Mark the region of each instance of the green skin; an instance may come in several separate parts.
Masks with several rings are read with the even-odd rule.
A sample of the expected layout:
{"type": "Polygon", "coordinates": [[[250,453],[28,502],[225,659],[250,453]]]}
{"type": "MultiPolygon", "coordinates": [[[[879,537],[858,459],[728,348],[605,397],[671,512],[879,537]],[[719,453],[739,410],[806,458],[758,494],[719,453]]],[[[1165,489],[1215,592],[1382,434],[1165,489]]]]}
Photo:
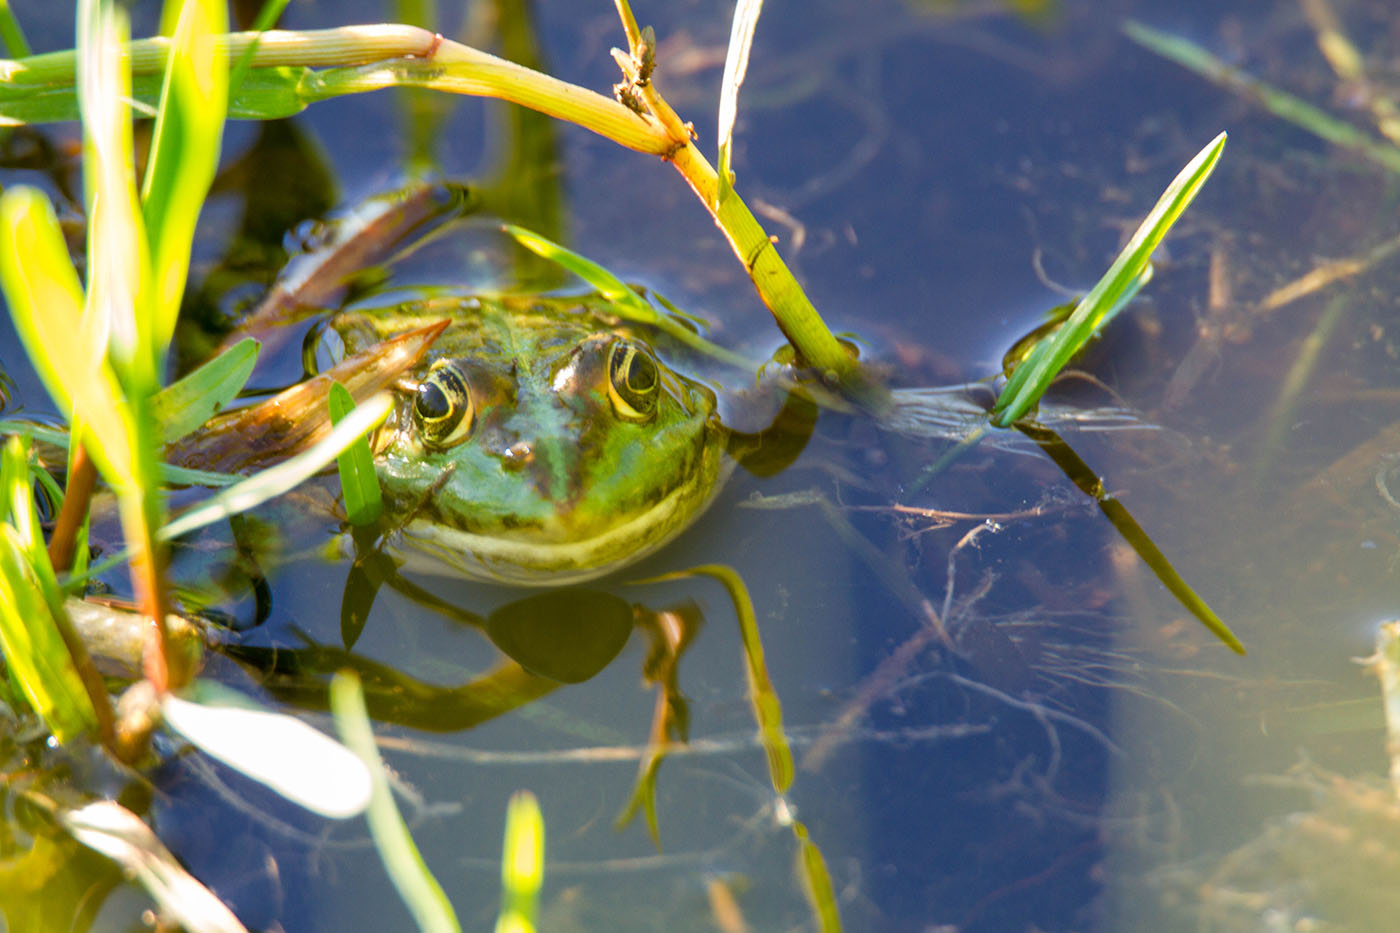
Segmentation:
{"type": "Polygon", "coordinates": [[[434,443],[415,409],[415,392],[401,392],[393,414],[375,440],[375,463],[388,508],[402,526],[390,545],[415,569],[453,573],[500,583],[551,586],[591,579],[630,564],[671,540],[703,512],[727,475],[726,432],[718,421],[714,392],[656,362],[660,388],[654,411],[640,421],[610,394],[609,354],[620,339],[654,358],[646,343],[595,300],[506,297],[436,299],[368,313],[344,313],[329,322],[353,354],[386,337],[445,317],[452,321],[412,376],[417,383],[428,378],[432,363],[446,358],[467,389],[474,410],[470,428],[448,445],[434,443]]]}

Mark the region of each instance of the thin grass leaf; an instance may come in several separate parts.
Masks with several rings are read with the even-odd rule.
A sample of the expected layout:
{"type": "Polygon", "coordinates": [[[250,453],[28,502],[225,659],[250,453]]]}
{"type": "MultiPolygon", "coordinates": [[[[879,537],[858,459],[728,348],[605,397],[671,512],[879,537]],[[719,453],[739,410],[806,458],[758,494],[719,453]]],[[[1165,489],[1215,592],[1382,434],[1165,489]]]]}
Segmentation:
{"type": "Polygon", "coordinates": [[[190,701],[168,693],[162,700],[163,720],[182,737],[206,753],[306,809],[328,818],[345,819],[361,814],[370,803],[371,775],[360,758],[336,741],[301,720],[263,708],[245,696],[211,682],[196,681],[190,701]]]}
{"type": "Polygon", "coordinates": [[[805,825],[800,821],[794,820],[792,825],[793,833],[799,844],[799,863],[805,884],[804,889],[819,929],[824,933],[835,933],[842,928],[836,897],[824,857],[816,844],[812,841],[805,825]]]}
{"type": "Polygon", "coordinates": [[[1152,253],[1210,175],[1225,146],[1227,134],[1222,132],[1188,163],[1168,187],[1105,274],[1079,304],[1071,316],[1052,338],[1038,345],[1012,375],[993,408],[993,423],[1003,428],[1021,418],[1038,402],[1065,364],[1092,336],[1144,274],[1152,253]]]}
{"type": "Polygon", "coordinates": [[[30,469],[26,443],[16,436],[5,443],[0,470],[0,490],[9,506],[0,508],[0,517],[9,519],[3,532],[12,534],[12,544],[18,548],[21,574],[9,573],[11,590],[31,584],[41,603],[21,612],[21,622],[26,626],[29,644],[45,656],[32,659],[35,669],[46,677],[40,688],[48,693],[51,706],[43,714],[59,741],[97,725],[101,740],[109,741],[113,732],[113,716],[103,679],[92,664],[86,647],[66,614],[65,597],[56,578],[34,500],[33,477],[41,474],[49,484],[53,480],[41,469],[30,469]]]}
{"type": "Polygon", "coordinates": [[[104,358],[105,344],[90,336],[92,329],[84,330],[83,293],[56,218],[47,197],[35,189],[19,185],[0,194],[0,279],[19,337],[34,368],[62,414],[82,421],[95,442],[90,445],[90,452],[109,482],[118,487],[134,483],[133,460],[128,428],[129,416],[116,404],[123,394],[104,358]]]}
{"type": "Polygon", "coordinates": [[[152,400],[153,415],[160,425],[162,438],[165,443],[175,441],[208,422],[210,418],[235,398],[247,382],[258,358],[259,343],[251,338],[246,338],[214,358],[163,389],[152,400]]]}
{"type": "Polygon", "coordinates": [[[333,461],[352,443],[386,419],[393,407],[393,399],[386,393],[380,393],[356,408],[324,438],[305,451],[228,488],[186,512],[159,530],[157,537],[161,540],[171,540],[219,520],[244,512],[288,491],[319,472],[333,461]]]}
{"type": "Polygon", "coordinates": [[[653,326],[693,349],[751,372],[755,369],[751,362],[701,337],[672,317],[660,313],[616,275],[593,261],[558,244],[539,234],[507,223],[501,228],[527,249],[558,264],[578,276],[598,291],[601,296],[612,304],[611,311],[624,319],[653,326]]]}
{"type": "Polygon", "coordinates": [[[1128,37],[1153,52],[1248,100],[1255,102],[1274,115],[1330,143],[1353,151],[1393,172],[1400,172],[1400,148],[1374,137],[1350,123],[1294,95],[1276,88],[1228,64],[1190,40],[1157,30],[1139,22],[1128,20],[1121,27],[1128,37]]]}
{"type": "Polygon", "coordinates": [[[502,861],[502,905],[496,925],[496,933],[535,933],[539,892],[543,885],[544,868],[545,826],[535,795],[527,791],[518,791],[512,795],[508,804],[502,861]]]}
{"type": "Polygon", "coordinates": [[[276,25],[290,0],[266,0],[251,25],[251,31],[256,36],[237,58],[229,79],[229,97],[233,96],[237,89],[241,88],[251,66],[256,52],[261,40],[261,34],[276,25]]]}
{"type": "Polygon", "coordinates": [[[34,504],[25,446],[19,438],[11,437],[0,454],[0,550],[0,642],[6,662],[35,711],[43,718],[60,743],[90,730],[97,722],[97,716],[54,615],[62,612],[62,599],[48,557],[34,504]]]}
{"type": "Polygon", "coordinates": [[[4,44],[9,55],[16,58],[25,57],[31,54],[30,47],[21,27],[10,6],[9,0],[0,0],[0,39],[4,44]]]}
{"type": "Polygon", "coordinates": [[[183,296],[196,221],[216,171],[228,95],[227,47],[215,38],[227,31],[226,0],[168,0],[163,17],[175,20],[169,58],[142,194],[142,209],[150,240],[151,275],[153,279],[151,339],[162,354],[172,335],[183,296]]]}
{"type": "Polygon", "coordinates": [[[421,930],[430,933],[459,933],[461,927],[441,887],[428,869],[393,801],[383,764],[379,757],[359,680],[353,673],[340,672],[333,677],[330,690],[331,707],[341,739],[364,763],[371,775],[371,799],[367,816],[371,833],[386,870],[421,930]]]}
{"type": "MultiPolygon", "coordinates": [[[[373,524],[383,512],[382,496],[367,439],[361,435],[336,459],[347,517],[351,525],[362,526],[373,524]]],[[[338,424],[355,409],[355,404],[350,392],[338,381],[329,388],[328,405],[332,424],[338,424]]]]}
{"type": "Polygon", "coordinates": [[[718,117],[718,153],[716,209],[732,194],[733,176],[731,170],[732,138],[737,115],[738,92],[745,78],[752,43],[757,23],[762,7],[762,0],[737,0],[722,80],[718,117]]]}
{"type": "Polygon", "coordinates": [[[246,933],[246,929],[223,903],[202,884],[185,870],[149,827],[130,811],[111,801],[98,801],[77,809],[58,811],[57,820],[79,842],[115,861],[137,879],[159,906],[163,921],[171,922],[193,933],[246,933]]]}
{"type": "Polygon", "coordinates": [[[95,713],[50,615],[38,581],[29,567],[12,527],[3,524],[0,528],[0,643],[9,672],[18,683],[32,708],[44,721],[57,741],[64,742],[88,732],[96,723],[95,713]]]}
{"type": "Polygon", "coordinates": [[[78,53],[78,94],[84,134],[83,165],[88,222],[86,299],[80,340],[88,343],[87,353],[95,360],[106,352],[128,392],[158,386],[157,359],[150,339],[146,309],[150,276],[146,234],[135,183],[133,132],[128,101],[130,97],[129,36],[125,12],[96,0],[80,0],[77,21],[78,53]]]}

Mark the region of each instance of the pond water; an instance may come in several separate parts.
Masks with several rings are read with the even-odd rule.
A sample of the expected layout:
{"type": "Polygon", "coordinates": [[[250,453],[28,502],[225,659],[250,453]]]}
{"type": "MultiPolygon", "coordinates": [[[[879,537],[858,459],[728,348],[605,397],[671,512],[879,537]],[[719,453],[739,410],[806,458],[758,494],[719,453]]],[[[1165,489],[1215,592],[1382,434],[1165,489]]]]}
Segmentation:
{"type": "MultiPolygon", "coordinates": [[[[1377,136],[1372,106],[1395,92],[1400,20],[1381,2],[1225,3],[1063,2],[1022,17],[999,3],[829,3],[768,5],[741,100],[735,164],[738,182],[834,330],[851,332],[901,387],[983,380],[1044,311],[1093,283],[1178,169],[1222,128],[1231,139],[1215,175],[1159,253],[1156,279],[1080,362],[1086,374],[1056,396],[1069,404],[1120,402],[1139,412],[1138,430],[1066,435],[1250,651],[1238,658],[1196,624],[1050,462],[1025,444],[981,445],[922,491],[909,490],[949,442],[901,437],[861,417],[824,413],[799,461],[773,478],[737,473],[706,516],[673,546],[592,588],[652,609],[676,609],[705,623],[678,665],[691,739],[659,768],[659,850],[641,819],[615,831],[645,752],[656,696],[641,680],[649,642],[637,631],[605,670],[491,717],[461,711],[462,689],[503,662],[497,647],[447,612],[383,588],[353,652],[404,677],[394,696],[428,683],[425,704],[377,729],[418,845],[468,929],[492,923],[498,905],[500,831],[509,794],[527,787],[541,800],[549,839],[541,924],[550,929],[807,929],[815,926],[788,820],[795,813],[822,854],[849,930],[1379,929],[1393,913],[1381,874],[1397,853],[1372,826],[1394,817],[1380,788],[1387,764],[1376,681],[1353,659],[1370,654],[1377,623],[1396,611],[1396,504],[1387,487],[1396,450],[1395,219],[1400,186],[1388,168],[1267,113],[1255,100],[1189,73],[1124,36],[1130,18],[1183,38],[1377,136]],[[713,579],[630,582],[711,562],[731,565],[747,584],[799,770],[789,793],[775,796],[755,729],[735,608],[713,579]],[[1316,25],[1329,9],[1363,52],[1367,80],[1338,78],[1318,49],[1316,25]],[[1312,272],[1314,288],[1280,293],[1312,272]]],[[[761,358],[779,344],[776,330],[705,212],[670,167],[569,126],[546,132],[498,104],[449,100],[425,149],[445,178],[498,186],[504,211],[714,322],[716,341],[761,358]]],[[[359,820],[330,826],[195,754],[127,784],[124,798],[252,930],[404,929],[410,922],[359,820]]],[[[225,319],[270,282],[298,223],[403,183],[411,157],[410,95],[382,93],[327,102],[286,123],[228,127],[223,175],[203,217],[189,318],[225,319]]],[[[339,644],[348,560],[323,558],[335,528],[260,512],[262,592],[231,574],[215,599],[244,658],[339,644]]],[[[501,2],[444,11],[435,28],[509,46],[564,79],[604,91],[617,77],[607,49],[624,41],[608,4],[501,2]]],[[[658,32],[661,90],[711,140],[730,6],[695,2],[636,7],[658,32]]],[[[94,861],[73,854],[59,906],[6,916],[46,917],[54,929],[136,929],[146,896],[94,861]]],[[[207,673],[326,724],[314,692],[215,655],[207,673]]],[[[415,257],[400,274],[434,282],[486,280],[477,252],[448,240],[415,257]]],[[[483,617],[521,593],[438,578],[414,578],[445,602],[483,617]]],[[[293,4],[289,29],[403,18],[373,5],[293,4]]],[[[13,408],[46,409],[7,320],[0,327],[0,364],[15,382],[13,408]]],[[[66,46],[66,25],[34,23],[36,46],[66,46]]],[[[188,549],[175,569],[202,587],[199,547],[188,549]]],[[[14,167],[0,178],[58,188],[46,175],[14,167]]],[[[61,154],[74,132],[46,129],[61,154]]]]}

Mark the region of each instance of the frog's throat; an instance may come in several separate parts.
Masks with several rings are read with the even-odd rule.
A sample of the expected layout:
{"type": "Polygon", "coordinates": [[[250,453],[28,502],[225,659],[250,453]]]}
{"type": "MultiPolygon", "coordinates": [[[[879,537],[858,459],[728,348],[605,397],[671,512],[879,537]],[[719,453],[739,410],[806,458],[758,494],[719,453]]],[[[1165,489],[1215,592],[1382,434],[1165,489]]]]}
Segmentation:
{"type": "Polygon", "coordinates": [[[446,571],[482,581],[521,586],[562,586],[594,579],[636,562],[671,541],[705,511],[732,468],[732,460],[713,452],[688,480],[646,510],[591,537],[577,540],[544,543],[477,533],[422,519],[415,520],[404,526],[390,545],[406,562],[405,569],[441,575],[446,571]]]}

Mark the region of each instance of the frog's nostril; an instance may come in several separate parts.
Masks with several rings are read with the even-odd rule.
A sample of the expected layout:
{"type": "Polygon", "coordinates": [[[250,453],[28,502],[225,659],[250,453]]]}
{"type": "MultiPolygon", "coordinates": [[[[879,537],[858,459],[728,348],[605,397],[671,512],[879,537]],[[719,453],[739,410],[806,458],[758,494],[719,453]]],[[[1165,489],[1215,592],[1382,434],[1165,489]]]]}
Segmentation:
{"type": "Polygon", "coordinates": [[[502,458],[504,466],[509,469],[519,469],[531,463],[534,458],[534,453],[530,443],[521,440],[502,451],[502,458]]]}

